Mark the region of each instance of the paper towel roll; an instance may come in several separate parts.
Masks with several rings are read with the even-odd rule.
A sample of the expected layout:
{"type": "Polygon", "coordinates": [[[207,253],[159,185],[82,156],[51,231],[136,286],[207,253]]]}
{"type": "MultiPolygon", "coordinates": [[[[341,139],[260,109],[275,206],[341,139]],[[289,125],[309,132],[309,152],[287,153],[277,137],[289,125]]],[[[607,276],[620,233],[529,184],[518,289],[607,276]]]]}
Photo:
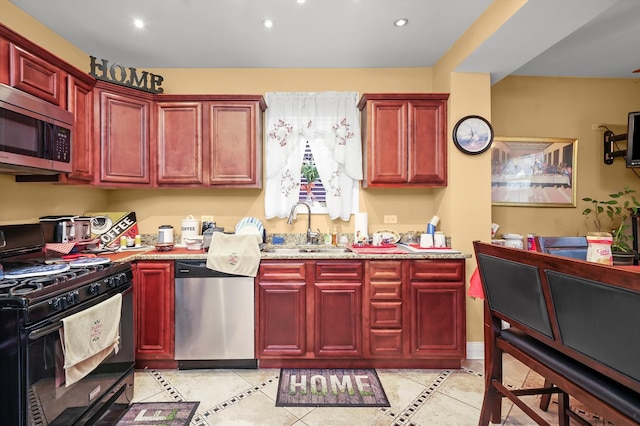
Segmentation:
{"type": "Polygon", "coordinates": [[[354,242],[366,242],[368,239],[368,217],[366,212],[359,213],[354,213],[354,242]]]}

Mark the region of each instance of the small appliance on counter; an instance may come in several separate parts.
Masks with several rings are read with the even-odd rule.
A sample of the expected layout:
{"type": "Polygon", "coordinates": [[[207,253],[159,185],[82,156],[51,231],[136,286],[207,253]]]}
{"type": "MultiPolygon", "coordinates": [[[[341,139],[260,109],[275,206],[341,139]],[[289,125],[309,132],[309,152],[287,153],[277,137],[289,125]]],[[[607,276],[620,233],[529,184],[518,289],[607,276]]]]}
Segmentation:
{"type": "Polygon", "coordinates": [[[56,216],[44,216],[39,218],[44,234],[45,242],[52,243],[87,242],[92,241],[91,228],[91,217],[74,215],[58,215],[56,216]]]}

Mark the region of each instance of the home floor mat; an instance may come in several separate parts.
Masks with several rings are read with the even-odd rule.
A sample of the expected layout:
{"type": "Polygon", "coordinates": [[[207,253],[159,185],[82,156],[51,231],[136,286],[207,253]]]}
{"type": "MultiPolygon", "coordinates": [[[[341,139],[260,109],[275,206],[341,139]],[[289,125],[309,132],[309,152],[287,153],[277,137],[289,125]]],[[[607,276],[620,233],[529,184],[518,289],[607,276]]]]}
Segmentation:
{"type": "Polygon", "coordinates": [[[292,406],[301,406],[318,407],[322,406],[347,407],[386,407],[390,406],[385,392],[375,370],[371,369],[281,369],[276,403],[278,407],[292,406]]]}
{"type": "Polygon", "coordinates": [[[142,402],[131,404],[127,411],[118,422],[116,426],[131,426],[135,425],[142,426],[158,425],[175,426],[184,426],[188,425],[197,409],[199,402],[150,402],[146,403],[142,402]]]}

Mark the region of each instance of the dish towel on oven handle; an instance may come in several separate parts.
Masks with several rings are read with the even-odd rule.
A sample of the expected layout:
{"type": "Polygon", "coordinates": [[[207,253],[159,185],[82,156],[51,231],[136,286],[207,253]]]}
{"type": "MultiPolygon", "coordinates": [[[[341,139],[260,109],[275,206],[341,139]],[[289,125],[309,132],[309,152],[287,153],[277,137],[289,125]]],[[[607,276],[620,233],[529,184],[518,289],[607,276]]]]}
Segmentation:
{"type": "Polygon", "coordinates": [[[119,351],[120,329],[122,294],[117,294],[112,297],[94,306],[62,319],[63,326],[60,331],[64,359],[65,381],[66,387],[80,380],[92,371],[115,350],[115,354],[119,351]]]}
{"type": "Polygon", "coordinates": [[[225,234],[221,232],[214,232],[208,252],[206,266],[209,269],[230,274],[253,277],[257,275],[260,259],[260,244],[263,236],[255,234],[225,234]]]}

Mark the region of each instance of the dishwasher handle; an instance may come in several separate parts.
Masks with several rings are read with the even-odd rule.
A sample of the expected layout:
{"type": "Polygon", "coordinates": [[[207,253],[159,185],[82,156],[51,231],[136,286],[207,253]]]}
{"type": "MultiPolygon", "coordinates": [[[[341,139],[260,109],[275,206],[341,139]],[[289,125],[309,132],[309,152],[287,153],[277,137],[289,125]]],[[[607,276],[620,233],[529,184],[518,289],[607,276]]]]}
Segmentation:
{"type": "Polygon", "coordinates": [[[206,263],[206,259],[199,259],[195,260],[176,260],[174,267],[175,275],[174,273],[175,278],[181,278],[220,277],[239,277],[239,275],[229,274],[207,268],[206,263]]]}

